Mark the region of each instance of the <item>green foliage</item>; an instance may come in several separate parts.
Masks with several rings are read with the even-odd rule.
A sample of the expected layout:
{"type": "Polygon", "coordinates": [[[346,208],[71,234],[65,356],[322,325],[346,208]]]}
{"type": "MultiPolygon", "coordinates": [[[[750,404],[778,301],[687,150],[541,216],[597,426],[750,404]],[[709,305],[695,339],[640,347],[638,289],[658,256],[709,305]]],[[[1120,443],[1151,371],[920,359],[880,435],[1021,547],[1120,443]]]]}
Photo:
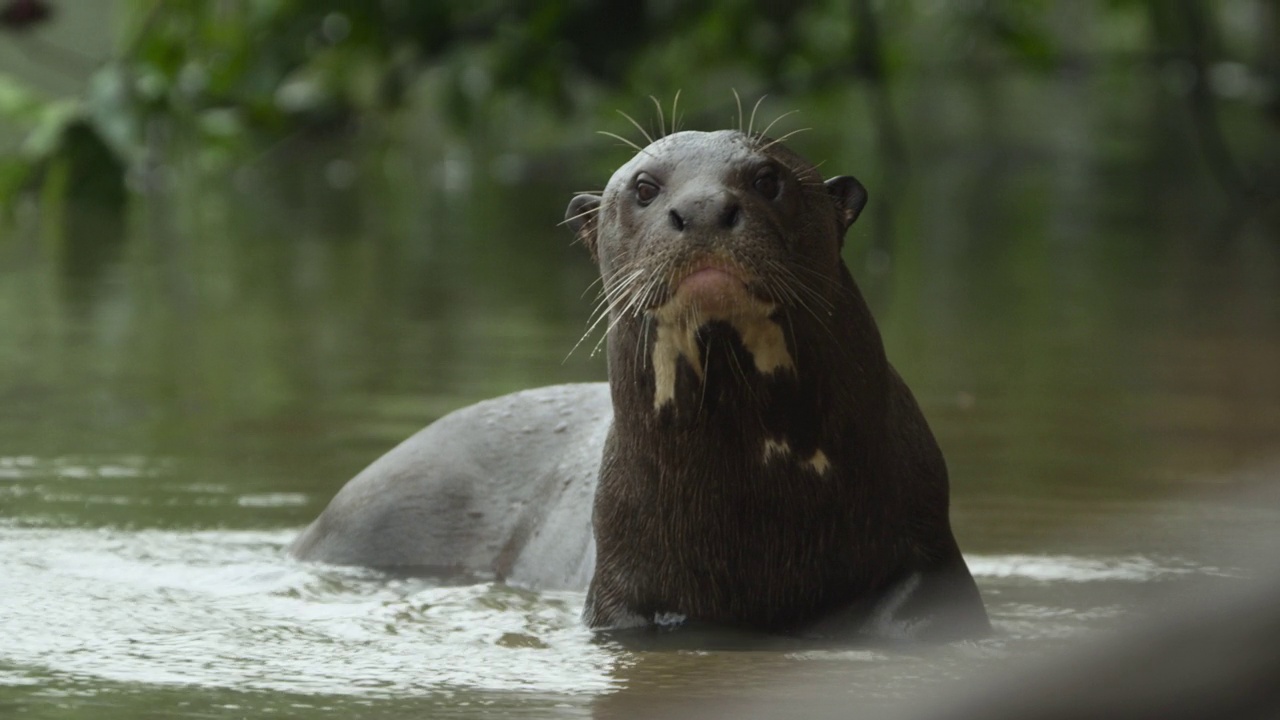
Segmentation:
{"type": "Polygon", "coordinates": [[[44,100],[9,77],[0,74],[0,117],[29,131],[16,154],[0,160],[0,205],[10,207],[9,199],[26,190],[34,189],[47,174],[46,169],[56,166],[77,180],[66,187],[69,192],[92,187],[95,199],[111,198],[123,202],[123,163],[133,145],[124,141],[108,149],[103,139],[119,129],[119,116],[109,112],[90,113],[91,102],[87,100],[44,100]],[[99,192],[106,185],[113,185],[117,189],[107,192],[99,192]]]}
{"type": "MultiPolygon", "coordinates": [[[[553,112],[580,111],[611,91],[631,98],[712,89],[727,97],[730,86],[753,96],[767,91],[810,95],[866,83],[880,98],[875,121],[890,147],[897,144],[887,89],[905,75],[927,66],[982,76],[1000,67],[1042,73],[1093,59],[1075,56],[1078,34],[1130,43],[1100,48],[1121,61],[1143,51],[1200,58],[1198,67],[1229,51],[1221,30],[1223,11],[1205,1],[1117,0],[1066,5],[1045,0],[969,0],[965,2],[822,0],[782,3],[644,0],[622,3],[598,0],[120,0],[130,28],[114,59],[98,69],[84,98],[47,100],[0,75],[0,120],[30,132],[19,157],[0,161],[0,201],[39,182],[44,165],[66,150],[66,129],[76,122],[110,149],[119,165],[131,167],[146,155],[146,126],[165,122],[204,148],[201,160],[219,165],[244,150],[300,132],[346,127],[355,120],[394,113],[412,102],[459,127],[500,133],[519,118],[494,118],[499,98],[512,97],[553,112]],[[917,28],[931,23],[947,34],[917,37],[917,28]],[[1134,31],[1138,16],[1150,32],[1134,31]],[[1092,20],[1100,29],[1075,27],[1092,20]]],[[[1280,49],[1258,54],[1258,75],[1275,96],[1280,83],[1261,69],[1280,49]]],[[[64,4],[59,13],[75,13],[75,4],[64,4]]],[[[1245,7],[1251,0],[1232,0],[1231,7],[1245,7]]]]}
{"type": "Polygon", "coordinates": [[[1050,30],[1045,21],[1050,4],[1044,0],[986,0],[972,5],[964,18],[978,35],[992,38],[996,47],[1001,48],[1026,67],[1040,71],[1050,70],[1056,66],[1058,51],[1050,30]]]}

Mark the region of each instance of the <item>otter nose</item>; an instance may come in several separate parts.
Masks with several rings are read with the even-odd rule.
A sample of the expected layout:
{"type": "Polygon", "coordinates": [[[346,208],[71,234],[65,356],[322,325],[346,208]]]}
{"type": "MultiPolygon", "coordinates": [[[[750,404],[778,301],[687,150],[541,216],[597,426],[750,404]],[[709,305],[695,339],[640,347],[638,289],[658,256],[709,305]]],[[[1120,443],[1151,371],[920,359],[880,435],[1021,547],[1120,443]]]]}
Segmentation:
{"type": "Polygon", "coordinates": [[[718,229],[727,230],[735,228],[741,222],[741,206],[736,197],[726,191],[721,191],[682,198],[669,209],[669,220],[672,227],[680,233],[688,229],[718,229]]]}

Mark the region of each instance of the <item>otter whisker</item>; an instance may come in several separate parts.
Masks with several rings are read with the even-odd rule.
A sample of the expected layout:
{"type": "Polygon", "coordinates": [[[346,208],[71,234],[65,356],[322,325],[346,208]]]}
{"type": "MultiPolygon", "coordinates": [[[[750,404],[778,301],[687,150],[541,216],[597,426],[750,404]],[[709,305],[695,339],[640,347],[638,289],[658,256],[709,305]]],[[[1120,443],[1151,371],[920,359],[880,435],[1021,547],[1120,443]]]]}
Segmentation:
{"type": "MultiPolygon", "coordinates": [[[[774,298],[807,310],[812,314],[812,310],[808,309],[804,302],[790,285],[782,278],[765,278],[764,283],[770,294],[774,298]]],[[[768,261],[768,267],[775,272],[779,273],[786,269],[778,267],[776,263],[768,261]]],[[[784,304],[783,311],[789,324],[793,321],[784,304]]],[[[794,346],[794,331],[792,327],[792,337],[794,346]]],[[[798,355],[798,348],[795,349],[798,355]]],[[[792,362],[797,362],[794,358],[792,362]]]]}
{"type": "Polygon", "coordinates": [[[601,294],[601,299],[588,318],[589,326],[565,357],[565,362],[610,314],[610,310],[625,296],[625,292],[638,277],[643,274],[643,270],[637,269],[614,286],[601,294]]]}
{"type": "Polygon", "coordinates": [[[795,275],[795,271],[800,271],[817,281],[822,283],[829,289],[838,289],[841,285],[836,279],[807,267],[801,265],[797,265],[793,267],[787,266],[782,266],[784,270],[791,272],[798,282],[801,282],[799,276],[795,275]]]}
{"type": "MultiPolygon", "coordinates": [[[[699,400],[696,413],[700,414],[704,406],[708,381],[710,358],[712,354],[712,344],[714,338],[708,337],[702,359],[703,365],[701,376],[702,378],[699,395],[699,400]]],[[[693,327],[701,327],[701,323],[697,322],[693,327]]],[[[730,356],[735,355],[730,348],[729,352],[730,356]]]]}
{"type": "Polygon", "coordinates": [[[576,350],[576,347],[591,334],[598,325],[606,319],[609,315],[610,304],[602,300],[593,310],[588,320],[589,326],[577,343],[571,351],[576,350]]]}
{"type": "Polygon", "coordinates": [[[633,293],[629,301],[620,310],[620,315],[640,315],[643,310],[644,301],[652,287],[659,281],[659,275],[655,272],[638,292],[633,293]]]}
{"type": "Polygon", "coordinates": [[[665,119],[660,101],[654,96],[650,94],[649,98],[655,106],[657,114],[659,133],[658,131],[659,138],[665,137],[666,133],[665,119]]]}
{"type": "Polygon", "coordinates": [[[620,304],[619,307],[613,308],[616,312],[617,319],[640,315],[639,308],[643,294],[643,290],[630,293],[624,304],[620,304]]]}
{"type": "Polygon", "coordinates": [[[623,312],[637,317],[643,317],[652,305],[652,297],[657,290],[661,287],[662,283],[661,278],[652,278],[636,295],[633,301],[623,312]]]}
{"type": "Polygon", "coordinates": [[[670,273],[671,267],[674,263],[674,259],[668,258],[661,263],[658,268],[654,271],[649,283],[645,287],[641,295],[641,301],[639,310],[642,311],[653,305],[652,296],[671,281],[670,273]]]}
{"type": "MultiPolygon", "coordinates": [[[[785,286],[798,298],[802,295],[810,299],[829,312],[834,309],[834,305],[822,294],[807,285],[785,265],[773,264],[774,269],[781,275],[785,286]]],[[[821,279],[830,283],[825,277],[821,279]]]]}
{"type": "Polygon", "coordinates": [[[819,293],[801,282],[787,266],[770,260],[769,266],[777,276],[779,292],[789,299],[792,304],[812,317],[834,341],[837,338],[827,322],[834,308],[833,304],[819,293]],[[823,307],[826,311],[825,317],[809,303],[813,302],[823,307]]]}
{"type": "Polygon", "coordinates": [[[634,291],[635,281],[646,272],[642,267],[630,273],[616,288],[618,292],[605,309],[605,313],[593,325],[593,329],[605,317],[611,318],[602,336],[593,348],[591,356],[595,356],[619,322],[632,315],[641,316],[649,289],[656,286],[661,279],[660,273],[654,273],[641,291],[634,291]]]}
{"type": "Polygon", "coordinates": [[[559,223],[557,223],[557,227],[565,225],[575,220],[586,217],[600,210],[600,206],[597,206],[572,216],[567,217],[559,223]]]}
{"type": "Polygon", "coordinates": [[[623,300],[621,293],[625,291],[621,290],[611,296],[606,296],[602,297],[594,308],[589,318],[592,328],[610,314],[612,310],[616,309],[616,305],[623,300]]]}
{"type": "Polygon", "coordinates": [[[743,110],[740,96],[736,90],[737,89],[730,88],[734,96],[737,109],[737,128],[739,132],[742,132],[743,110]]]}
{"type": "Polygon", "coordinates": [[[596,344],[593,349],[590,356],[593,357],[598,353],[606,340],[621,321],[626,317],[625,314],[617,314],[611,316],[610,321],[600,339],[596,344]]]}
{"type": "MultiPolygon", "coordinates": [[[[781,120],[793,114],[797,114],[800,110],[792,110],[782,114],[777,117],[756,136],[762,139],[766,138],[771,128],[781,120]]],[[[775,143],[771,143],[761,150],[766,149],[775,143]]]]}
{"type": "Polygon", "coordinates": [[[784,309],[782,315],[785,317],[790,341],[792,358],[796,373],[800,376],[800,370],[802,363],[800,355],[800,346],[796,339],[794,324],[792,314],[784,309]]]}
{"type": "Polygon", "coordinates": [[[627,113],[619,109],[617,112],[630,122],[642,135],[650,145],[654,142],[653,137],[631,116],[627,113]]]}
{"type": "Polygon", "coordinates": [[[602,285],[603,281],[603,277],[598,277],[588,285],[580,295],[580,299],[585,297],[598,283],[602,285]]]}
{"type": "Polygon", "coordinates": [[[762,95],[756,102],[753,108],[746,135],[749,137],[753,135],[754,122],[758,109],[767,96],[768,95],[762,95]]]}
{"type": "MultiPolygon", "coordinates": [[[[616,279],[613,285],[604,290],[602,295],[612,301],[618,298],[620,294],[627,290],[630,284],[633,283],[638,276],[643,273],[643,269],[637,268],[628,272],[628,268],[622,268],[619,272],[620,279],[616,279]]],[[[603,282],[603,277],[600,282],[603,282]]]]}
{"type": "Polygon", "coordinates": [[[627,308],[628,311],[636,315],[640,315],[649,307],[652,294],[658,289],[661,283],[661,278],[656,276],[649,280],[649,281],[636,296],[634,303],[627,308]]]}
{"type": "Polygon", "coordinates": [[[817,165],[810,167],[797,166],[788,164],[786,166],[796,176],[797,180],[803,191],[809,193],[820,190],[825,192],[826,190],[824,181],[821,175],[817,170],[817,165]]]}
{"type": "Polygon", "coordinates": [[[643,341],[638,344],[636,351],[636,367],[640,369],[648,368],[648,359],[649,337],[654,321],[647,309],[652,305],[650,298],[651,294],[658,288],[662,273],[654,273],[639,294],[640,300],[637,306],[636,314],[640,317],[644,327],[643,341]]]}
{"type": "Polygon", "coordinates": [[[645,152],[645,150],[635,143],[624,137],[608,131],[604,131],[595,131],[599,134],[611,137],[620,141],[626,145],[640,152],[645,152]]]}
{"type": "Polygon", "coordinates": [[[640,321],[642,325],[641,338],[640,342],[636,343],[635,353],[631,359],[633,370],[638,375],[647,365],[649,331],[651,323],[651,318],[647,315],[641,315],[640,321]]]}
{"type": "Polygon", "coordinates": [[[593,358],[597,356],[607,340],[612,330],[613,325],[607,326],[593,347],[589,355],[589,357],[593,358]]]}
{"type": "Polygon", "coordinates": [[[597,299],[596,303],[589,314],[587,321],[587,329],[584,334],[589,333],[594,327],[602,315],[602,311],[608,307],[608,302],[605,298],[601,297],[597,299]]]}
{"type": "Polygon", "coordinates": [[[788,289],[794,298],[796,306],[805,311],[816,320],[825,325],[827,321],[833,314],[834,309],[826,299],[815,293],[803,293],[788,284],[788,289]],[[815,308],[811,302],[816,303],[825,312],[819,312],[819,308],[815,308]]]}
{"type": "MultiPolygon", "coordinates": [[[[761,273],[755,272],[764,286],[770,298],[776,301],[781,300],[795,302],[794,294],[788,286],[784,283],[779,283],[776,278],[770,277],[761,273]]],[[[770,271],[774,271],[774,263],[771,261],[767,261],[767,267],[770,271]]],[[[757,269],[752,268],[753,272],[757,269]]]]}
{"type": "Polygon", "coordinates": [[[594,329],[608,314],[608,302],[602,299],[592,310],[587,321],[588,328],[583,332],[583,337],[579,339],[579,343],[587,336],[589,336],[594,329]]]}
{"type": "Polygon", "coordinates": [[[678,132],[678,117],[677,112],[679,97],[680,99],[681,90],[677,88],[673,101],[671,112],[671,134],[678,132]]]}
{"type": "Polygon", "coordinates": [[[599,339],[593,347],[589,357],[593,358],[597,356],[608,338],[611,328],[606,328],[606,329],[599,339]]]}
{"type": "MultiPolygon", "coordinates": [[[[562,364],[568,361],[573,354],[592,333],[597,326],[605,316],[601,314],[601,317],[590,324],[588,328],[581,336],[562,360],[562,364]]],[[[594,353],[588,356],[593,357],[594,353]]]]}
{"type": "Polygon", "coordinates": [[[624,285],[619,287],[611,302],[609,310],[625,315],[630,313],[637,300],[639,293],[636,289],[636,283],[645,273],[644,268],[636,268],[627,277],[624,285]]]}
{"type": "Polygon", "coordinates": [[[806,311],[816,319],[825,324],[826,320],[833,315],[835,308],[831,301],[814,289],[801,282],[792,275],[786,277],[785,284],[796,300],[796,304],[802,309],[806,311]]]}
{"type": "Polygon", "coordinates": [[[626,317],[626,313],[605,312],[597,322],[597,324],[606,318],[610,319],[599,339],[593,347],[589,356],[594,357],[598,354],[606,341],[620,322],[626,317]]]}
{"type": "MultiPolygon", "coordinates": [[[[754,400],[758,401],[758,396],[752,384],[749,380],[746,371],[743,367],[737,353],[730,351],[728,354],[730,365],[736,372],[740,384],[754,400]]],[[[704,379],[704,389],[705,387],[705,377],[704,379]]]]}
{"type": "Polygon", "coordinates": [[[812,128],[805,127],[807,128],[800,128],[789,132],[783,135],[760,148],[759,149],[760,152],[764,152],[775,145],[788,139],[800,133],[811,130],[812,128]]]}

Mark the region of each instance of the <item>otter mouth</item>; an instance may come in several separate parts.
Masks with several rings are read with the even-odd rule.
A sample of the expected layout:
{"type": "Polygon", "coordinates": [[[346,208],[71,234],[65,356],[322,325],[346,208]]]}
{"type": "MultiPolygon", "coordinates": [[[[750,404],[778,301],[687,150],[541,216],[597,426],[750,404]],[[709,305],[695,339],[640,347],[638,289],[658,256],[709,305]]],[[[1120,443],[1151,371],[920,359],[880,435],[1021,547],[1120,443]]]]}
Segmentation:
{"type": "Polygon", "coordinates": [[[678,299],[682,298],[702,304],[709,302],[728,301],[747,292],[747,285],[737,269],[722,263],[704,263],[695,266],[674,283],[675,289],[674,295],[678,299]]]}
{"type": "Polygon", "coordinates": [[[771,299],[763,294],[758,287],[759,283],[737,263],[721,258],[706,258],[693,261],[671,279],[667,295],[654,310],[662,307],[687,310],[704,319],[728,319],[758,308],[763,303],[771,303],[771,299]]]}
{"type": "Polygon", "coordinates": [[[656,326],[651,355],[654,378],[654,410],[658,411],[676,400],[678,366],[687,365],[699,382],[705,381],[706,365],[703,360],[712,350],[705,346],[702,330],[717,322],[737,336],[742,346],[751,356],[754,368],[762,377],[781,372],[795,372],[795,365],[780,325],[774,318],[778,306],[759,289],[763,284],[738,264],[720,257],[695,257],[670,278],[668,297],[648,311],[656,326]]]}
{"type": "Polygon", "coordinates": [[[677,285],[677,293],[683,291],[691,293],[719,293],[739,289],[745,289],[746,285],[734,271],[726,267],[715,265],[704,265],[693,270],[684,276],[677,285]]]}

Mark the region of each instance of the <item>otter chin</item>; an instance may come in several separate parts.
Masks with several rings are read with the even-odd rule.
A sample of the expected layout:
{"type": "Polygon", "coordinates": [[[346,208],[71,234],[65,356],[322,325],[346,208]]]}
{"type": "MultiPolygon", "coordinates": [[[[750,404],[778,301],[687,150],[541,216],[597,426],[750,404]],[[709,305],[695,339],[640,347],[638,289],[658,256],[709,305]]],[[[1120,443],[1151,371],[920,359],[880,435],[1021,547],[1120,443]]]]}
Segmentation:
{"type": "Polygon", "coordinates": [[[968,638],[990,630],[982,600],[951,531],[946,463],[908,387],[888,362],[872,315],[840,255],[845,235],[867,202],[866,189],[850,175],[823,179],[813,165],[774,139],[738,131],[675,133],[654,141],[616,171],[601,194],[579,194],[568,203],[567,222],[600,268],[607,317],[609,383],[557,386],[505,396],[449,414],[397,447],[352,480],[291,548],[302,559],[492,577],[534,588],[587,588],[584,620],[595,629],[672,625],[672,619],[774,632],[855,632],[916,639],[968,638]]]}
{"type": "Polygon", "coordinates": [[[705,317],[721,319],[736,312],[746,294],[746,284],[740,279],[739,275],[726,267],[708,264],[694,269],[677,284],[674,300],[683,305],[692,308],[694,312],[705,317]]]}

